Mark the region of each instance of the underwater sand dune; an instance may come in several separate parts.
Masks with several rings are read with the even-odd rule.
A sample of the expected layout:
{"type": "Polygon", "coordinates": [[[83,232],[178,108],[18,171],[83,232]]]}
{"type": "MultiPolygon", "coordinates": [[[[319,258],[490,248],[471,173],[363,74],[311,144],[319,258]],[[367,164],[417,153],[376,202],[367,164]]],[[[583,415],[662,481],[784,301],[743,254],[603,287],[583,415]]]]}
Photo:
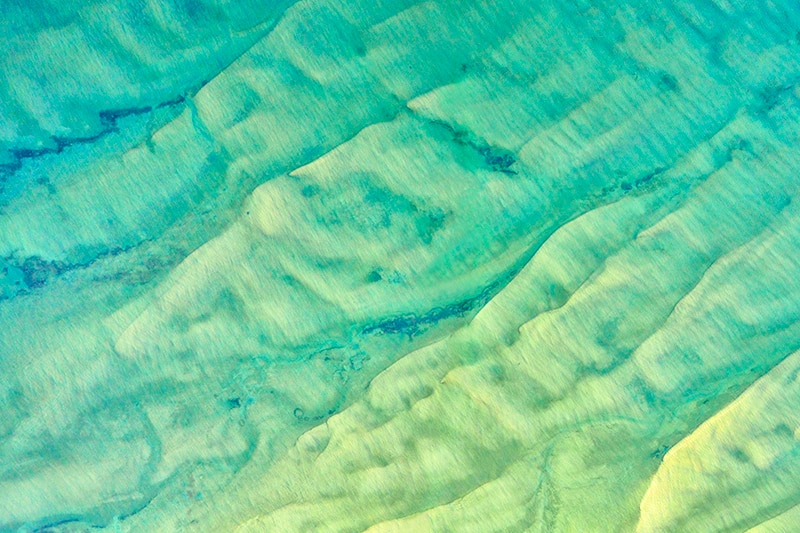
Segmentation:
{"type": "Polygon", "coordinates": [[[0,511],[1,531],[420,531],[663,532],[794,531],[800,505],[797,360],[800,347],[800,59],[800,13],[791,2],[741,4],[721,1],[543,3],[516,1],[202,2],[3,4],[0,97],[0,511]]]}

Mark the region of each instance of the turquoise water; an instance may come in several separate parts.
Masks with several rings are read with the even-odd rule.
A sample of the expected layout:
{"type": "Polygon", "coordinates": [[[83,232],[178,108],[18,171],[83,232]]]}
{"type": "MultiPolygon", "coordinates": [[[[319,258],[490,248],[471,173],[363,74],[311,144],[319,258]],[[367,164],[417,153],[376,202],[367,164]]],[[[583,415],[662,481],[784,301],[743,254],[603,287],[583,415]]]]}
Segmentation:
{"type": "Polygon", "coordinates": [[[23,2],[0,0],[0,454],[0,531],[229,531],[787,532],[800,531],[800,209],[800,10],[793,2],[675,1],[666,2],[384,1],[223,1],[23,2]]]}

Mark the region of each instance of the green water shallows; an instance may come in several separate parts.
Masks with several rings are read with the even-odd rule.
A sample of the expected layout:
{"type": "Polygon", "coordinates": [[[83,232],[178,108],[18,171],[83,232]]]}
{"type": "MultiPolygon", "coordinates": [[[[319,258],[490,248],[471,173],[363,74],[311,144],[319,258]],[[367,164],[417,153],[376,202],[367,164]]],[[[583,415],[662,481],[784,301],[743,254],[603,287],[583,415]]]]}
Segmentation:
{"type": "Polygon", "coordinates": [[[214,2],[2,3],[0,132],[0,530],[121,531],[791,531],[800,498],[796,376],[800,277],[799,150],[800,11],[788,1],[749,5],[720,1],[542,3],[538,2],[214,2]]]}

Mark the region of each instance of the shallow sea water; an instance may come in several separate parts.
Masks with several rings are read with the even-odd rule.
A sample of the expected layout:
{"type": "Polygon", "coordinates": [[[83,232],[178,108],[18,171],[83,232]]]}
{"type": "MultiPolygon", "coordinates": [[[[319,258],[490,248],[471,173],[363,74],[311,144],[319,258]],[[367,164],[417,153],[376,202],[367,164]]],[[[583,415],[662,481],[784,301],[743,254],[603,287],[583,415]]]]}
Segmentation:
{"type": "Polygon", "coordinates": [[[641,532],[797,532],[800,522],[800,11],[795,2],[712,0],[546,2],[517,0],[237,1],[210,0],[0,1],[0,531],[19,532],[641,532]]]}

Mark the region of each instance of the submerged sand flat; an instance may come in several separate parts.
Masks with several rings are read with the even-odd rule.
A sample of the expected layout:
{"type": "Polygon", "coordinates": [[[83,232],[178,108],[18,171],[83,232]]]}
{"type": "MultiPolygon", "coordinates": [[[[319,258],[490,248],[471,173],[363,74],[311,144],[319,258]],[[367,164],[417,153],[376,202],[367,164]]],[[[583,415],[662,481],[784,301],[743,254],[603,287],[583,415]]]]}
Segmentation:
{"type": "Polygon", "coordinates": [[[0,532],[225,532],[800,532],[800,18],[797,3],[716,0],[539,2],[518,0],[240,1],[206,0],[0,2],[0,532]]]}

